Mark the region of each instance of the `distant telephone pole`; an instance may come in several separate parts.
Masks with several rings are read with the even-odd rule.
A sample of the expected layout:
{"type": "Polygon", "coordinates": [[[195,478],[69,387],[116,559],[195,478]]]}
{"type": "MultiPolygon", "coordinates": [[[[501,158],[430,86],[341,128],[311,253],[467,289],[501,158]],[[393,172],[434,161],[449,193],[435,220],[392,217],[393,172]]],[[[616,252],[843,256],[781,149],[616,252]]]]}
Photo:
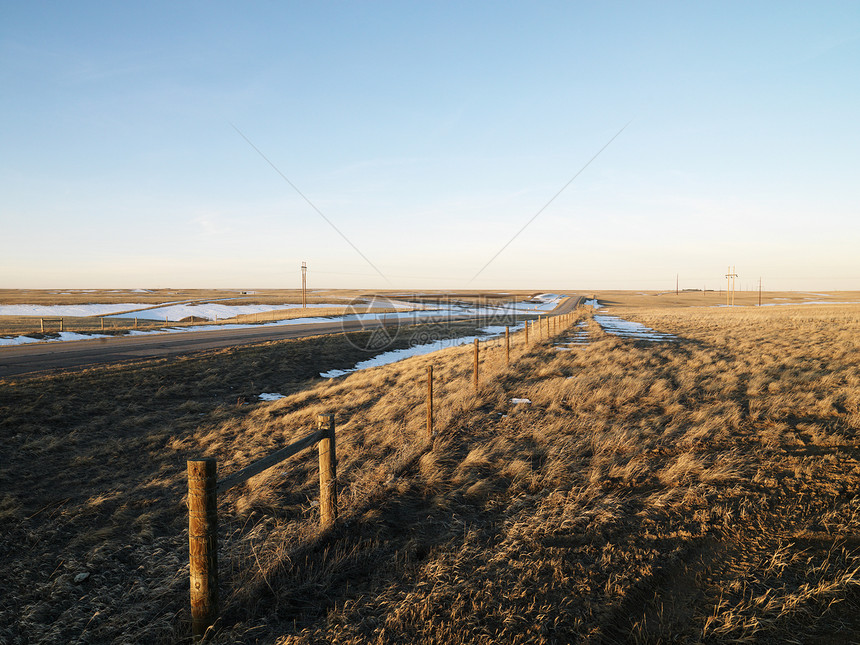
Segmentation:
{"type": "Polygon", "coordinates": [[[727,281],[727,306],[734,306],[734,296],[735,278],[738,277],[733,266],[730,266],[726,275],[727,281]]]}
{"type": "Polygon", "coordinates": [[[759,298],[758,307],[762,306],[762,280],[760,276],[759,283],[759,298]]]}
{"type": "Polygon", "coordinates": [[[679,274],[676,274],[676,296],[680,295],[679,294],[679,274]]]}
{"type": "Polygon", "coordinates": [[[302,308],[306,308],[306,280],[307,266],[305,261],[303,261],[301,266],[302,276],[302,308]]]}

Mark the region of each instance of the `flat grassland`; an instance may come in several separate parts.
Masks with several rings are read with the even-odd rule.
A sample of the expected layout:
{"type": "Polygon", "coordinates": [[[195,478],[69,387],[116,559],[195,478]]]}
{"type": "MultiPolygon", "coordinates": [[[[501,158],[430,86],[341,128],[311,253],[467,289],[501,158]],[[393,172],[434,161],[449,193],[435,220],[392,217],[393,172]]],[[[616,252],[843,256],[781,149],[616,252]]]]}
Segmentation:
{"type": "Polygon", "coordinates": [[[574,329],[562,330],[552,339],[514,335],[509,367],[499,340],[483,346],[480,390],[472,390],[472,348],[463,346],[330,380],[315,377],[323,369],[349,366],[362,353],[340,336],[272,343],[130,368],[101,368],[75,375],[0,381],[0,527],[0,643],[181,642],[189,634],[185,459],[215,456],[224,476],[308,433],[318,413],[335,412],[338,436],[339,522],[331,532],[318,529],[316,454],[300,455],[221,495],[219,514],[222,613],[212,643],[724,643],[855,643],[860,641],[860,369],[860,305],[735,308],[651,306],[610,294],[612,313],[676,336],[676,341],[648,342],[605,334],[586,307],[575,314],[589,343],[564,346],[574,329]],[[424,437],[425,372],[432,363],[436,374],[436,437],[424,437]],[[287,396],[272,403],[255,403],[257,393],[275,391],[287,396]]]}
{"type": "MultiPolygon", "coordinates": [[[[133,329],[154,330],[167,326],[162,318],[147,315],[147,310],[170,304],[273,305],[302,303],[301,290],[290,289],[240,290],[187,289],[123,290],[65,290],[0,289],[0,305],[65,305],[134,303],[141,306],[129,312],[116,312],[126,314],[125,318],[114,318],[109,315],[62,316],[62,331],[122,335],[133,329]]],[[[388,313],[398,311],[386,298],[394,300],[407,297],[413,301],[431,303],[443,300],[480,305],[496,300],[524,299],[536,292],[524,291],[505,293],[462,291],[440,292],[419,292],[315,289],[306,294],[307,308],[288,308],[248,314],[239,314],[215,320],[192,317],[169,321],[170,328],[218,324],[248,324],[308,317],[329,317],[357,313],[388,313]]],[[[60,317],[29,315],[0,315],[0,335],[26,335],[36,338],[56,338],[60,329],[60,317]]]]}
{"type": "MultiPolygon", "coordinates": [[[[0,305],[59,305],[135,303],[151,308],[170,303],[221,303],[231,305],[255,305],[301,304],[301,291],[293,289],[273,290],[217,290],[195,289],[117,290],[30,290],[0,289],[0,305]]],[[[306,296],[307,304],[330,303],[334,304],[342,302],[344,306],[300,308],[267,311],[257,314],[244,314],[217,321],[222,324],[229,323],[245,324],[314,316],[338,316],[357,311],[356,307],[348,308],[351,299],[363,296],[366,292],[343,290],[315,290],[306,296]]],[[[115,318],[95,316],[63,316],[63,327],[65,331],[92,333],[123,334],[134,328],[148,330],[163,328],[166,323],[162,320],[147,319],[146,308],[134,313],[137,318],[115,318]]],[[[0,315],[0,335],[8,334],[17,335],[26,334],[35,337],[56,335],[60,322],[55,318],[47,318],[43,334],[41,316],[0,315]]],[[[200,323],[211,325],[211,320],[170,321],[170,327],[191,327],[200,323]]],[[[394,309],[377,307],[360,311],[376,312],[394,311],[394,309]]]]}

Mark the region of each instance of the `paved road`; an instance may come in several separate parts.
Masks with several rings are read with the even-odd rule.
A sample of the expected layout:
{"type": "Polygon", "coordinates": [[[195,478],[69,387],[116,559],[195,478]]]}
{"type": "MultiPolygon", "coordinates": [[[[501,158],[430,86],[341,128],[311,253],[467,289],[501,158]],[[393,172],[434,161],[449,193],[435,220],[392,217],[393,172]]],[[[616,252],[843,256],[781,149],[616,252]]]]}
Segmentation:
{"type": "MultiPolygon", "coordinates": [[[[332,320],[331,322],[284,325],[260,325],[247,328],[115,337],[90,340],[40,343],[0,348],[0,378],[62,370],[80,369],[96,365],[139,361],[159,357],[183,355],[223,348],[271,341],[378,328],[383,324],[378,321],[350,321],[332,320]]],[[[433,318],[422,318],[420,322],[435,322],[476,320],[486,322],[495,316],[441,315],[433,318]]],[[[567,313],[576,307],[581,299],[573,297],[563,301],[551,314],[567,313]]],[[[401,325],[412,324],[412,320],[400,320],[401,325]]]]}
{"type": "Polygon", "coordinates": [[[585,302],[585,298],[580,296],[571,296],[573,297],[568,297],[559,304],[555,309],[550,312],[550,315],[557,315],[569,313],[585,302]]]}

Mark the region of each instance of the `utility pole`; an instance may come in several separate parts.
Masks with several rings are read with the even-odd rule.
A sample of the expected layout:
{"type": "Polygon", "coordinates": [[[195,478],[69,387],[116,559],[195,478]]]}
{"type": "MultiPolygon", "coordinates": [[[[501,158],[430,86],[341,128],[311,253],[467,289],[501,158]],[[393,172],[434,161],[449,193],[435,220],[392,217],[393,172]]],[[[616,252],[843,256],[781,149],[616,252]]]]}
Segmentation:
{"type": "Polygon", "coordinates": [[[734,306],[735,286],[735,281],[738,276],[736,273],[736,268],[733,264],[732,269],[732,306],[734,306]]]}
{"type": "Polygon", "coordinates": [[[762,280],[760,276],[759,283],[759,298],[758,307],[762,306],[762,280]]]}
{"type": "Polygon", "coordinates": [[[735,278],[738,277],[734,269],[734,267],[730,266],[726,275],[727,281],[727,306],[734,306],[734,294],[735,278]]]}
{"type": "Polygon", "coordinates": [[[301,266],[302,276],[302,308],[306,308],[306,280],[307,266],[305,261],[303,261],[301,266]]]}
{"type": "Polygon", "coordinates": [[[676,298],[679,294],[679,274],[676,273],[676,298]]]}

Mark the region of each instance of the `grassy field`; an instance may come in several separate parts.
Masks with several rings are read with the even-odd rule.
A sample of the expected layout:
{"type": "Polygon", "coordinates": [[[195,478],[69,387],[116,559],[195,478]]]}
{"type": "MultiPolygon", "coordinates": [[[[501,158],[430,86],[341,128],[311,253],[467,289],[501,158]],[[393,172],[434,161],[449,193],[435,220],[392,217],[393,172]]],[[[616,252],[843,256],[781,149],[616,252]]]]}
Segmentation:
{"type": "MultiPolygon", "coordinates": [[[[95,316],[63,316],[62,322],[63,331],[115,335],[123,335],[133,329],[152,330],[164,327],[166,323],[161,320],[147,318],[146,309],[167,303],[199,304],[216,302],[228,305],[254,305],[301,304],[301,290],[175,290],[169,289],[147,290],[26,290],[0,289],[0,305],[58,305],[135,303],[141,306],[133,311],[136,318],[115,318],[95,316]]],[[[250,324],[307,317],[338,316],[355,313],[386,313],[399,311],[395,306],[386,307],[385,298],[397,299],[406,298],[417,303],[456,302],[481,306],[495,301],[524,300],[536,292],[504,293],[463,291],[443,292],[423,292],[339,290],[320,289],[309,291],[305,300],[311,307],[306,309],[294,308],[238,315],[213,321],[202,319],[170,321],[170,327],[191,327],[202,324],[250,324]],[[364,301],[368,298],[380,298],[370,307],[364,301]],[[320,307],[319,304],[332,304],[332,307],[320,307]]],[[[61,325],[59,317],[22,316],[0,315],[0,335],[26,335],[37,338],[57,337],[61,325]]]]}
{"type": "MultiPolygon", "coordinates": [[[[171,302],[212,301],[230,299],[230,304],[272,304],[301,303],[301,289],[266,289],[262,290],[216,289],[191,289],[113,290],[91,289],[82,290],[38,289],[0,289],[0,304],[109,304],[131,302],[154,305],[171,302]]],[[[333,290],[313,290],[308,292],[308,302],[317,302],[328,301],[334,296],[349,298],[362,295],[363,291],[333,290]]]]}
{"type": "MultiPolygon", "coordinates": [[[[143,306],[153,307],[166,303],[197,303],[220,302],[231,305],[267,304],[298,304],[302,302],[300,290],[161,290],[74,290],[70,291],[50,290],[0,290],[0,304],[59,305],[137,303],[143,306]]],[[[358,311],[355,306],[347,307],[351,299],[363,296],[363,292],[340,290],[318,290],[307,295],[307,303],[312,305],[344,302],[344,306],[316,307],[305,309],[285,309],[262,313],[241,315],[216,321],[198,320],[170,321],[170,327],[190,327],[201,324],[243,324],[300,318],[310,316],[337,316],[358,311]]],[[[166,326],[164,321],[147,319],[146,309],[134,313],[137,318],[116,318],[93,316],[63,316],[63,331],[122,335],[133,329],[153,330],[166,326]]],[[[46,318],[43,324],[40,316],[0,316],[0,335],[29,335],[33,337],[55,336],[60,329],[59,317],[46,318]]],[[[396,311],[392,308],[376,307],[365,311],[383,312],[396,311]]]]}
{"type": "MultiPolygon", "coordinates": [[[[388,313],[397,312],[396,308],[351,306],[349,307],[326,307],[273,310],[258,313],[237,315],[215,321],[202,319],[175,321],[168,321],[147,319],[145,310],[136,318],[117,318],[90,316],[82,317],[66,316],[62,318],[62,330],[68,332],[77,332],[88,334],[123,335],[134,329],[151,331],[167,328],[190,328],[202,326],[237,324],[252,324],[312,317],[329,317],[360,313],[388,313]]],[[[59,336],[61,324],[59,318],[43,318],[36,316],[0,316],[0,335],[25,335],[32,338],[47,338],[59,336]]]]}
{"type": "Polygon", "coordinates": [[[365,356],[341,337],[280,342],[135,367],[95,369],[79,375],[0,381],[0,436],[3,442],[0,555],[0,643],[182,642],[189,633],[185,459],[204,455],[216,457],[223,476],[309,432],[318,413],[335,412],[338,429],[339,524],[327,533],[318,529],[316,456],[297,457],[222,495],[219,530],[223,609],[213,643],[855,643],[860,641],[860,456],[856,434],[860,424],[860,306],[693,308],[656,295],[597,293],[601,300],[617,302],[610,312],[677,336],[674,342],[645,342],[605,334],[586,307],[576,315],[589,344],[559,347],[574,335],[570,328],[551,340],[515,336],[510,367],[498,340],[483,348],[481,389],[472,391],[472,348],[456,348],[331,380],[316,378],[325,369],[348,367],[365,356]],[[424,373],[431,362],[437,374],[435,439],[424,438],[424,373]],[[255,403],[260,392],[280,392],[287,397],[272,403],[255,403]]]}
{"type": "MultiPolygon", "coordinates": [[[[727,302],[726,291],[695,291],[691,290],[678,293],[671,291],[658,292],[622,291],[600,291],[599,295],[602,302],[614,307],[660,308],[725,306],[727,302]]],[[[860,291],[807,292],[789,291],[764,291],[760,294],[756,291],[740,291],[736,290],[734,294],[734,306],[757,306],[760,298],[763,305],[768,306],[797,304],[818,303],[853,303],[860,304],[860,291]]]]}
{"type": "MultiPolygon", "coordinates": [[[[277,289],[239,290],[217,289],[213,290],[199,289],[110,290],[90,289],[84,290],[0,289],[0,304],[109,304],[131,302],[153,305],[172,302],[209,302],[229,299],[229,304],[301,304],[301,289],[277,289]]],[[[314,289],[307,292],[307,303],[331,302],[335,300],[349,301],[356,298],[378,295],[394,298],[403,297],[413,297],[433,299],[452,297],[468,301],[482,301],[488,298],[495,299],[524,298],[539,292],[533,291],[517,291],[504,293],[467,291],[416,291],[388,290],[376,291],[336,289],[314,289]]]]}

